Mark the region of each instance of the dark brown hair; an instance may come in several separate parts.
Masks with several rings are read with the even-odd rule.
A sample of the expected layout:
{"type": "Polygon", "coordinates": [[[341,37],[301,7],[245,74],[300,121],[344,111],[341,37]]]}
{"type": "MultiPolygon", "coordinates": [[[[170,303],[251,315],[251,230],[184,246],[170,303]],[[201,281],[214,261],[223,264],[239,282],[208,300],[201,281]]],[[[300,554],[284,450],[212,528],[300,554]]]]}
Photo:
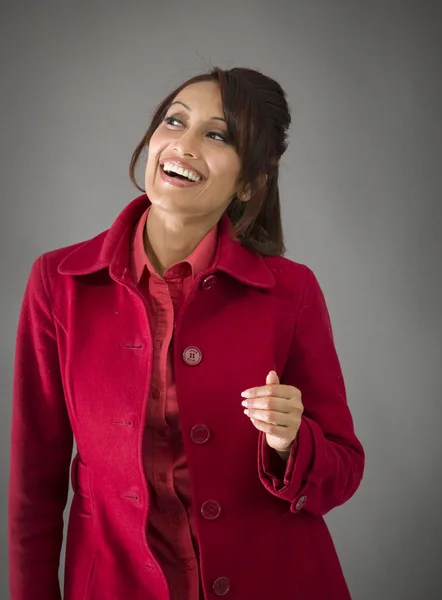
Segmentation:
{"type": "Polygon", "coordinates": [[[217,81],[220,88],[228,135],[241,160],[240,181],[245,189],[249,185],[252,195],[248,201],[242,201],[235,195],[227,209],[232,223],[234,232],[241,244],[256,252],[266,255],[283,255],[286,250],[284,246],[278,180],[280,159],[287,147],[287,132],[291,122],[290,110],[286,100],[286,94],[277,82],[258,71],[246,68],[234,68],[226,70],[215,67],[205,73],[191,78],[183,83],[163,100],[156,109],[149,127],[131,157],[129,172],[131,180],[140,191],[145,192],[137,183],[135,177],[135,168],[142,152],[148,145],[152,135],[164,118],[170,105],[181,90],[191,84],[206,81],[217,81]],[[258,184],[260,174],[267,174],[268,180],[262,185],[258,184]]]}

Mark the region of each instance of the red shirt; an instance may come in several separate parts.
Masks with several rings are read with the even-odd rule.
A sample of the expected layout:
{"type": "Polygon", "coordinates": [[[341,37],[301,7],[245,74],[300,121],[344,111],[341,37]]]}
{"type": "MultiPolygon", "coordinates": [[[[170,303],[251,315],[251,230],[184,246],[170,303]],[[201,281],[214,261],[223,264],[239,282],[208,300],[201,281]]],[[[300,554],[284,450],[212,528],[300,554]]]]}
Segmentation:
{"type": "Polygon", "coordinates": [[[170,586],[172,600],[194,600],[199,597],[203,598],[199,581],[199,558],[196,528],[193,515],[189,474],[183,446],[174,378],[172,358],[173,331],[177,315],[192,288],[196,275],[211,266],[215,256],[217,243],[217,224],[212,228],[187,259],[169,267],[162,279],[156,272],[146,254],[143,239],[149,207],[142,216],[137,226],[133,244],[133,274],[134,280],[147,301],[151,311],[154,345],[152,382],[148,403],[144,455],[144,464],[151,497],[148,530],[148,542],[157,557],[170,586]]]}

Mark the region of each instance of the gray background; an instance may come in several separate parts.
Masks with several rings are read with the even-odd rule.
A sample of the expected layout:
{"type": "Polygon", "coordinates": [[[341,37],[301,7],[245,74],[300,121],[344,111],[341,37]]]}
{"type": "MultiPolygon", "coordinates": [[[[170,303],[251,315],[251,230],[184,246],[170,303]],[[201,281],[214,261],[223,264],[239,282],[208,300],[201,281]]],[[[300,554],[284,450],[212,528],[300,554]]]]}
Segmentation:
{"type": "Polygon", "coordinates": [[[366,475],[356,496],[327,517],[354,600],[436,599],[442,597],[440,562],[442,554],[441,513],[441,355],[442,255],[441,216],[442,102],[441,11],[439,2],[277,0],[262,2],[224,1],[148,2],[29,2],[8,3],[0,20],[2,53],[1,261],[0,410],[1,433],[0,598],[7,598],[7,494],[13,355],[19,306],[32,262],[40,253],[88,238],[108,227],[121,209],[139,193],[129,183],[127,172],[130,155],[144,132],[156,104],[181,81],[205,69],[206,61],[222,67],[245,66],[256,68],[277,79],[287,92],[293,115],[290,146],[284,158],[280,181],[288,258],[308,264],[317,275],[327,298],[356,427],[367,453],[366,475]]]}

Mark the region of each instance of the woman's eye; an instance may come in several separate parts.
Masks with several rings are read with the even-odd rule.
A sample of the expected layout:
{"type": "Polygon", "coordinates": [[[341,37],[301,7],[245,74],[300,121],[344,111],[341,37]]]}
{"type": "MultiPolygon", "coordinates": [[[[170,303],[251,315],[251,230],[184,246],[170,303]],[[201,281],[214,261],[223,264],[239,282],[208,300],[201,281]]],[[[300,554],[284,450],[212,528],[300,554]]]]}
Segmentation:
{"type": "Polygon", "coordinates": [[[177,123],[182,124],[177,118],[173,117],[167,117],[163,120],[168,124],[173,125],[172,121],[176,121],[177,123]]]}
{"type": "Polygon", "coordinates": [[[210,132],[209,135],[217,136],[222,141],[226,143],[227,143],[227,138],[223,135],[216,132],[210,132]]]}
{"type": "MultiPolygon", "coordinates": [[[[179,125],[183,125],[183,123],[178,119],[175,117],[171,116],[166,118],[165,117],[164,122],[172,126],[176,126],[175,123],[179,125]]],[[[216,137],[221,141],[225,143],[227,143],[227,136],[224,135],[217,132],[209,132],[208,135],[216,137]]]]}

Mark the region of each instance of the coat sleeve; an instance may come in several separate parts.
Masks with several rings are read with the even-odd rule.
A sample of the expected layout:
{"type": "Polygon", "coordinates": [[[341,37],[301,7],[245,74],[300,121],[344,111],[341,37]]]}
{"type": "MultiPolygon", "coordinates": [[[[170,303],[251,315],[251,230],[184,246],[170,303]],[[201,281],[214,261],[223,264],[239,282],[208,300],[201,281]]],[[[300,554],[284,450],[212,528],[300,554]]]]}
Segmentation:
{"type": "Polygon", "coordinates": [[[353,496],[360,484],[364,469],[365,457],[362,445],[355,435],[352,417],[348,407],[345,385],[335,346],[330,318],[323,293],[314,273],[307,267],[307,278],[290,352],[280,382],[300,389],[304,408],[301,424],[286,465],[282,461],[273,449],[267,445],[264,432],[259,433],[258,468],[261,481],[268,491],[278,497],[289,502],[292,512],[306,511],[318,516],[323,516],[335,507],[341,505],[353,496]]]}
{"type": "Polygon", "coordinates": [[[44,283],[43,257],[39,257],[33,264],[22,303],[17,333],[14,373],[8,511],[10,598],[14,600],[61,600],[58,573],[61,547],[63,536],[63,512],[66,506],[69,480],[69,467],[72,454],[73,437],[67,413],[62,386],[55,328],[46,287],[44,283]]]}

